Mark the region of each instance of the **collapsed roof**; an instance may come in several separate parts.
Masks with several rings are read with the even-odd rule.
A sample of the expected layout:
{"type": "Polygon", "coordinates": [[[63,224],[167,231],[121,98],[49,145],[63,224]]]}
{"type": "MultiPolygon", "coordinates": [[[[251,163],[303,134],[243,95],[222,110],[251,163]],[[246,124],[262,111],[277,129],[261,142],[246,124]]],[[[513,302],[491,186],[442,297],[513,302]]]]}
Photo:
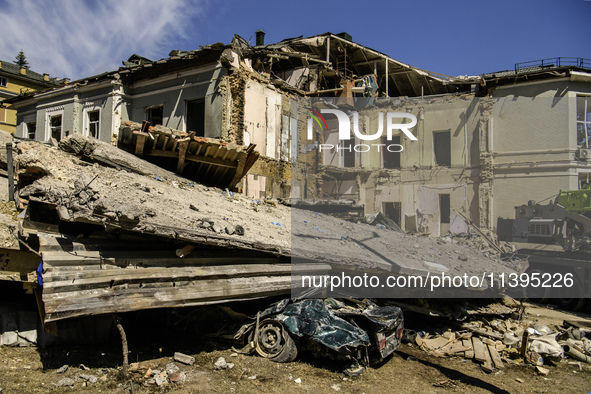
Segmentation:
{"type": "Polygon", "coordinates": [[[433,95],[469,91],[471,83],[441,74],[420,69],[401,62],[373,49],[353,42],[347,33],[335,34],[329,32],[315,36],[291,38],[272,44],[253,46],[236,34],[230,44],[217,43],[200,47],[196,50],[174,50],[170,52],[169,57],[153,61],[144,57],[134,54],[117,70],[74,81],[56,89],[69,89],[104,80],[115,80],[128,85],[141,80],[151,79],[163,75],[219,62],[228,66],[241,67],[252,70],[269,79],[272,83],[301,95],[318,95],[327,94],[334,96],[346,89],[342,82],[347,80],[350,84],[366,75],[374,75],[378,86],[376,95],[389,97],[433,95]]]}

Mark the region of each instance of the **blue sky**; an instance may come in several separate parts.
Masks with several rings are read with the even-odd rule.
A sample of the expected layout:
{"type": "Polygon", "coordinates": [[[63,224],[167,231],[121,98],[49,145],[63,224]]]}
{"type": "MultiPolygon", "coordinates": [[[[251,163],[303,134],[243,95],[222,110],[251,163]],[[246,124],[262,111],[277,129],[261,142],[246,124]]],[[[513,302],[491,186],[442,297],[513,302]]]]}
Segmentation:
{"type": "Polygon", "coordinates": [[[591,58],[591,0],[436,0],[351,2],[347,1],[314,1],[280,2],[276,1],[150,0],[111,0],[93,1],[71,0],[0,0],[0,61],[12,61],[20,49],[24,50],[32,70],[54,76],[78,79],[115,69],[134,52],[152,59],[165,58],[172,49],[196,49],[201,45],[218,42],[229,43],[235,33],[254,43],[254,31],[264,29],[267,43],[301,35],[309,36],[326,32],[348,32],[355,42],[372,48],[413,66],[448,75],[474,75],[513,68],[515,62],[561,56],[591,58]]]}

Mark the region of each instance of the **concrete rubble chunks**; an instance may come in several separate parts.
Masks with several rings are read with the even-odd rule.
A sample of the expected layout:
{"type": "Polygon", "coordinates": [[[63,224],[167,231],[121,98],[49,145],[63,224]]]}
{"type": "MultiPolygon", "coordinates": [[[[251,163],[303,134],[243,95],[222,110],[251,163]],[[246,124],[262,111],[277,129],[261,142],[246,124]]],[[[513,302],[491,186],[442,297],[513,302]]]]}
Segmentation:
{"type": "Polygon", "coordinates": [[[187,365],[193,365],[195,361],[195,358],[191,356],[179,352],[175,352],[174,355],[174,360],[187,365]]]}

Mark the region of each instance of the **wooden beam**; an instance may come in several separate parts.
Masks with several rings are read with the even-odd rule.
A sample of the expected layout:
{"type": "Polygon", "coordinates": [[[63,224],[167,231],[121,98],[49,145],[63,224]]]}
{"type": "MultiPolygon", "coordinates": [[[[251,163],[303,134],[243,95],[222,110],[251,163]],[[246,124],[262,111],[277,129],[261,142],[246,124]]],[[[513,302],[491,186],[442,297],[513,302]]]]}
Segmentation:
{"type": "Polygon", "coordinates": [[[24,273],[35,271],[41,261],[41,257],[31,252],[9,249],[0,249],[0,272],[4,271],[24,273]]]}
{"type": "MultiPolygon", "coordinates": [[[[186,154],[184,159],[187,160],[209,164],[212,164],[224,167],[233,168],[237,167],[237,163],[230,162],[219,159],[216,159],[209,157],[186,154]]],[[[148,156],[165,157],[178,158],[178,152],[167,151],[159,150],[149,150],[144,154],[148,156]]]]}
{"type": "Polygon", "coordinates": [[[177,174],[182,174],[184,168],[188,145],[190,141],[186,140],[179,143],[178,159],[177,166],[176,170],[177,174]]]}
{"type": "Polygon", "coordinates": [[[135,155],[141,157],[143,156],[144,146],[147,136],[143,134],[137,133],[133,133],[136,134],[136,142],[135,155]]]}

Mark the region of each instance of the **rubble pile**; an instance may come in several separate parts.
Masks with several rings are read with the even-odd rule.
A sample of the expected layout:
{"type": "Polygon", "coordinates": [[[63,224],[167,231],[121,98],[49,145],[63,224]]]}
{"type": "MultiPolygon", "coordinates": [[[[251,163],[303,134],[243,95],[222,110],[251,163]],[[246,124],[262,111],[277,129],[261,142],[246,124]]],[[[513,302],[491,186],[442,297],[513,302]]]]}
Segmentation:
{"type": "Polygon", "coordinates": [[[420,273],[425,274],[434,262],[448,268],[450,273],[514,272],[521,268],[512,266],[465,246],[447,243],[424,237],[416,237],[374,226],[351,223],[311,211],[292,208],[270,201],[260,201],[215,188],[206,187],[160,168],[115,147],[75,133],[59,143],[59,149],[33,142],[19,143],[16,159],[21,182],[20,197],[54,206],[61,221],[91,223],[107,228],[125,230],[211,245],[268,251],[286,256],[290,255],[333,264],[353,264],[363,268],[368,266],[402,274],[420,273]],[[388,256],[396,256],[395,262],[388,256]]]}
{"type": "Polygon", "coordinates": [[[530,321],[505,317],[501,319],[481,319],[463,323],[458,328],[448,328],[431,334],[424,331],[416,333],[414,340],[414,344],[427,353],[439,357],[454,356],[472,360],[480,365],[482,370],[488,373],[505,368],[505,364],[516,365],[529,365],[534,366],[538,374],[547,375],[550,371],[542,366],[552,365],[557,362],[567,362],[576,364],[581,368],[580,362],[591,363],[591,330],[574,326],[566,321],[559,327],[552,327],[530,321]]]}

